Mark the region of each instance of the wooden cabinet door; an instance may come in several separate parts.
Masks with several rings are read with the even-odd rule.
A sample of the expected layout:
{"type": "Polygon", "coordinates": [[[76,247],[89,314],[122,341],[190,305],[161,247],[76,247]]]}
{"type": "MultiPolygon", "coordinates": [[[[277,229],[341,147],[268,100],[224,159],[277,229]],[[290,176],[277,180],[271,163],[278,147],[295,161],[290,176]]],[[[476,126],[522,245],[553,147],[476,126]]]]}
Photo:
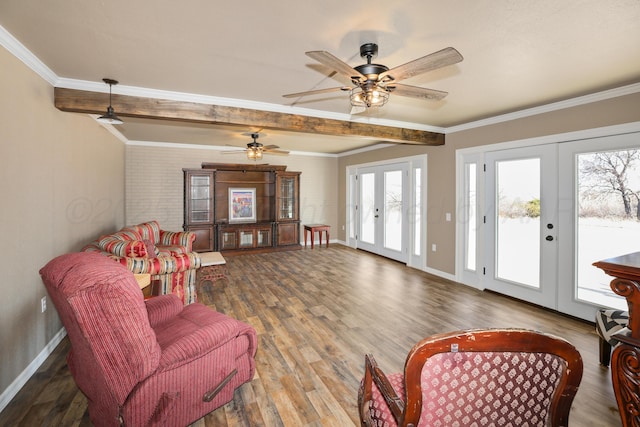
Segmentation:
{"type": "Polygon", "coordinates": [[[214,251],[214,226],[187,226],[184,230],[193,232],[196,234],[196,238],[193,244],[193,250],[196,252],[210,252],[214,251]]]}
{"type": "Polygon", "coordinates": [[[276,172],[276,221],[295,221],[299,220],[299,172],[276,172]]]}
{"type": "Polygon", "coordinates": [[[295,222],[293,223],[279,223],[277,226],[277,245],[288,245],[299,244],[299,222],[295,222]]]}
{"type": "Polygon", "coordinates": [[[184,170],[184,217],[185,227],[195,225],[209,224],[213,225],[214,221],[214,205],[213,184],[214,178],[213,171],[197,170],[184,170]]]}

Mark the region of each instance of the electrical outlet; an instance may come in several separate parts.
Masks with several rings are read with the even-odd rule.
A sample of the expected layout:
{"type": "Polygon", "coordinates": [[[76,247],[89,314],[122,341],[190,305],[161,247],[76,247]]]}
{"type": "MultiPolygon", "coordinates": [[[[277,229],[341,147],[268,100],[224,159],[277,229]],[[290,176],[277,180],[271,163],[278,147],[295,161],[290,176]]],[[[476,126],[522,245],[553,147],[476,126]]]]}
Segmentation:
{"type": "Polygon", "coordinates": [[[431,250],[433,251],[431,252],[436,252],[436,244],[432,244],[431,250]]]}
{"type": "Polygon", "coordinates": [[[45,296],[41,298],[41,312],[44,313],[46,311],[47,307],[47,297],[45,296]]]}

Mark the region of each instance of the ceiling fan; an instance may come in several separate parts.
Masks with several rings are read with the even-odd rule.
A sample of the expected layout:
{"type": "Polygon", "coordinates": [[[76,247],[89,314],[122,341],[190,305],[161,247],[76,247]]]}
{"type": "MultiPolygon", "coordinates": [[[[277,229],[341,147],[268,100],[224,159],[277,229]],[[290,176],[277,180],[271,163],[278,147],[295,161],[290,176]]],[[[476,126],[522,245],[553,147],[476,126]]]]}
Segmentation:
{"type": "Polygon", "coordinates": [[[306,55],[350,79],[354,86],[346,86],[314,90],[283,95],[286,99],[332,92],[341,90],[350,92],[351,105],[355,107],[378,107],[384,105],[387,101],[391,92],[401,96],[432,100],[440,100],[449,93],[442,91],[397,83],[395,82],[463,61],[463,57],[455,48],[449,47],[391,69],[384,65],[372,64],[371,60],[377,56],[378,50],[378,45],[374,43],[367,43],[360,46],[360,56],[368,62],[353,68],[327,51],[314,51],[306,52],[306,55]]]}
{"type": "Polygon", "coordinates": [[[262,159],[263,154],[288,155],[290,151],[279,150],[279,146],[275,145],[269,145],[265,146],[261,143],[257,142],[257,140],[260,136],[265,137],[265,134],[261,134],[257,132],[253,132],[249,133],[243,133],[243,135],[252,137],[253,141],[247,144],[247,148],[243,150],[224,151],[223,154],[231,154],[241,152],[245,152],[248,159],[257,160],[262,159]]]}

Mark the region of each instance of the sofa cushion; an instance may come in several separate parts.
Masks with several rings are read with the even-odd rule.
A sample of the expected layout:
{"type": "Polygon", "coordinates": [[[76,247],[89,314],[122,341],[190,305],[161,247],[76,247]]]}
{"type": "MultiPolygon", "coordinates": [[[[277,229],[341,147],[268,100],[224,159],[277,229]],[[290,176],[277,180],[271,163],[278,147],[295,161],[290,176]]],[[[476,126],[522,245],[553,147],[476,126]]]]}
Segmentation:
{"type": "Polygon", "coordinates": [[[160,227],[158,222],[154,220],[136,225],[123,228],[121,231],[125,230],[134,232],[140,235],[140,240],[144,240],[146,239],[150,240],[155,244],[160,243],[160,227]]]}
{"type": "Polygon", "coordinates": [[[147,249],[145,243],[141,240],[124,240],[118,236],[114,235],[108,235],[100,238],[97,243],[100,248],[106,252],[122,257],[147,257],[147,249]]]}
{"type": "Polygon", "coordinates": [[[184,247],[186,252],[190,252],[192,249],[192,245],[195,240],[195,233],[187,231],[181,232],[167,231],[161,230],[160,235],[160,241],[155,243],[170,246],[180,246],[184,247]]]}
{"type": "Polygon", "coordinates": [[[117,238],[121,240],[142,240],[142,235],[137,231],[133,229],[126,229],[126,228],[114,233],[104,236],[104,237],[108,236],[117,238]]]}

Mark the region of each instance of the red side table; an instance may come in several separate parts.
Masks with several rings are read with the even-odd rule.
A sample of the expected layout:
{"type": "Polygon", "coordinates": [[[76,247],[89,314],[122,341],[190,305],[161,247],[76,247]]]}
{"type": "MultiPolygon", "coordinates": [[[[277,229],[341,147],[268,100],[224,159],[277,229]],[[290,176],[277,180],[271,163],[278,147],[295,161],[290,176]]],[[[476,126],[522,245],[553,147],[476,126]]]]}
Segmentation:
{"type": "Polygon", "coordinates": [[[314,239],[315,233],[317,230],[319,237],[319,241],[320,247],[322,244],[322,233],[325,232],[326,242],[326,248],[329,244],[330,227],[329,225],[321,224],[310,224],[308,225],[304,225],[304,236],[305,248],[307,245],[307,233],[310,232],[311,234],[311,248],[314,249],[314,239]]]}

